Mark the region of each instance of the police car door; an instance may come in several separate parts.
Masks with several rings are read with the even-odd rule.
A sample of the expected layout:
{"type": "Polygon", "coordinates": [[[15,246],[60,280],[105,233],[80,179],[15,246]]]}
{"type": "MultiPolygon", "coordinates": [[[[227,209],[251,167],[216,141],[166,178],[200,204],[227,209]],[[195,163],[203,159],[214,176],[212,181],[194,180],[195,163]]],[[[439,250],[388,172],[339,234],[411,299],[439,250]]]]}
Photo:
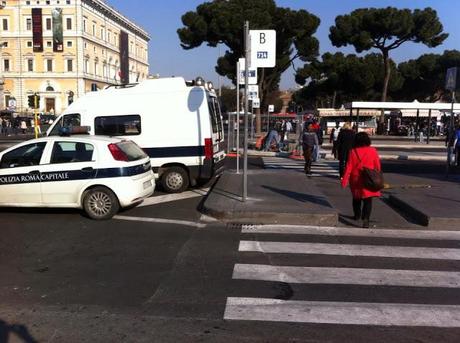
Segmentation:
{"type": "Polygon", "coordinates": [[[41,142],[24,145],[3,154],[0,163],[0,203],[7,204],[41,204],[42,201],[40,183],[40,165],[47,142],[41,142]]]}
{"type": "Polygon", "coordinates": [[[56,140],[53,145],[49,159],[49,163],[42,170],[42,191],[43,203],[57,206],[67,204],[78,204],[80,191],[96,176],[96,160],[95,147],[90,143],[80,142],[76,139],[74,140],[56,140]]]}

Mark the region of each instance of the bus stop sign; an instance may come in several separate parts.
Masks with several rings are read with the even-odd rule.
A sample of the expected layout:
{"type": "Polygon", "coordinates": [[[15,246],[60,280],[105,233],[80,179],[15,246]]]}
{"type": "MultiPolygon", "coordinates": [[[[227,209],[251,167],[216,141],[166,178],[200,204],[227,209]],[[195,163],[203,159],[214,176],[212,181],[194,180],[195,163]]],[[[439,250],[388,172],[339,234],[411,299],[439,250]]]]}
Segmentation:
{"type": "Polygon", "coordinates": [[[452,68],[448,68],[446,74],[446,81],[445,88],[446,90],[455,91],[458,87],[458,83],[459,79],[458,75],[459,73],[459,69],[456,67],[450,67],[452,68]]]}

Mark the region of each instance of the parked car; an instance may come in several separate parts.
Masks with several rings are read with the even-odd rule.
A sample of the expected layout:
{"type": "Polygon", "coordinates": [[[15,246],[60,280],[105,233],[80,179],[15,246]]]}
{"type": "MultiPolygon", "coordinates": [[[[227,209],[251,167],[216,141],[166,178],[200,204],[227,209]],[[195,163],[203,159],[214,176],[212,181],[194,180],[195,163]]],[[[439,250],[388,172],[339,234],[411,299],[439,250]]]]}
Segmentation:
{"type": "Polygon", "coordinates": [[[136,205],[154,192],[155,183],[149,157],[132,141],[115,138],[83,135],[65,137],[57,136],[29,140],[16,145],[0,153],[0,206],[82,208],[90,218],[98,220],[108,219],[114,216],[120,208],[136,205]]]}

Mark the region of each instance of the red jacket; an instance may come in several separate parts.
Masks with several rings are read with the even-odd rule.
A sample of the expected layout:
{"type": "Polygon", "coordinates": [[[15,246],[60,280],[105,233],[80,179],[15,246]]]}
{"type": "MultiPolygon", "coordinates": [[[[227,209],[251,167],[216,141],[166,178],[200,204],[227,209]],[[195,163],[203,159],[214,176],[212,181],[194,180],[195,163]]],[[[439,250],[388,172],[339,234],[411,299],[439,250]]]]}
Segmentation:
{"type": "Polygon", "coordinates": [[[381,196],[381,191],[376,192],[364,189],[360,174],[362,167],[368,167],[366,168],[381,170],[380,159],[377,150],[373,147],[360,147],[350,150],[348,159],[342,180],[342,187],[346,187],[350,183],[351,191],[354,199],[361,199],[371,197],[377,197],[381,196]]]}

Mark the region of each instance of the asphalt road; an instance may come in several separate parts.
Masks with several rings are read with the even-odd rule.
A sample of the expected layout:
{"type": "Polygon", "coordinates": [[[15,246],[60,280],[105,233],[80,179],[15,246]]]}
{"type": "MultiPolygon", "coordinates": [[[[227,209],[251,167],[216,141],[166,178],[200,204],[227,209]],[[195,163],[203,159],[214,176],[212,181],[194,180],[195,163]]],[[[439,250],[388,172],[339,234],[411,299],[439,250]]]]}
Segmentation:
{"type": "MultiPolygon", "coordinates": [[[[460,237],[435,233],[424,236],[422,231],[395,231],[387,236],[350,228],[334,232],[320,228],[300,228],[296,233],[285,227],[245,227],[217,222],[198,211],[208,184],[203,191],[192,190],[179,195],[167,195],[158,191],[141,206],[124,211],[111,221],[98,222],[87,219],[75,210],[48,210],[0,209],[0,342],[15,342],[14,337],[22,337],[23,341],[64,342],[320,342],[457,342],[460,335],[460,258],[456,252],[460,242],[460,237]],[[369,246],[368,257],[359,252],[356,246],[369,246]],[[316,268],[316,280],[303,278],[313,271],[305,268],[316,268]],[[350,268],[359,271],[359,275],[352,274],[350,268]],[[305,249],[316,251],[305,255],[305,249]]],[[[384,164],[384,168],[404,172],[416,168],[428,173],[443,169],[442,163],[394,162],[384,164]]],[[[249,158],[250,168],[263,168],[262,158],[249,158]]],[[[234,167],[235,159],[228,159],[229,167],[234,167]]]]}

